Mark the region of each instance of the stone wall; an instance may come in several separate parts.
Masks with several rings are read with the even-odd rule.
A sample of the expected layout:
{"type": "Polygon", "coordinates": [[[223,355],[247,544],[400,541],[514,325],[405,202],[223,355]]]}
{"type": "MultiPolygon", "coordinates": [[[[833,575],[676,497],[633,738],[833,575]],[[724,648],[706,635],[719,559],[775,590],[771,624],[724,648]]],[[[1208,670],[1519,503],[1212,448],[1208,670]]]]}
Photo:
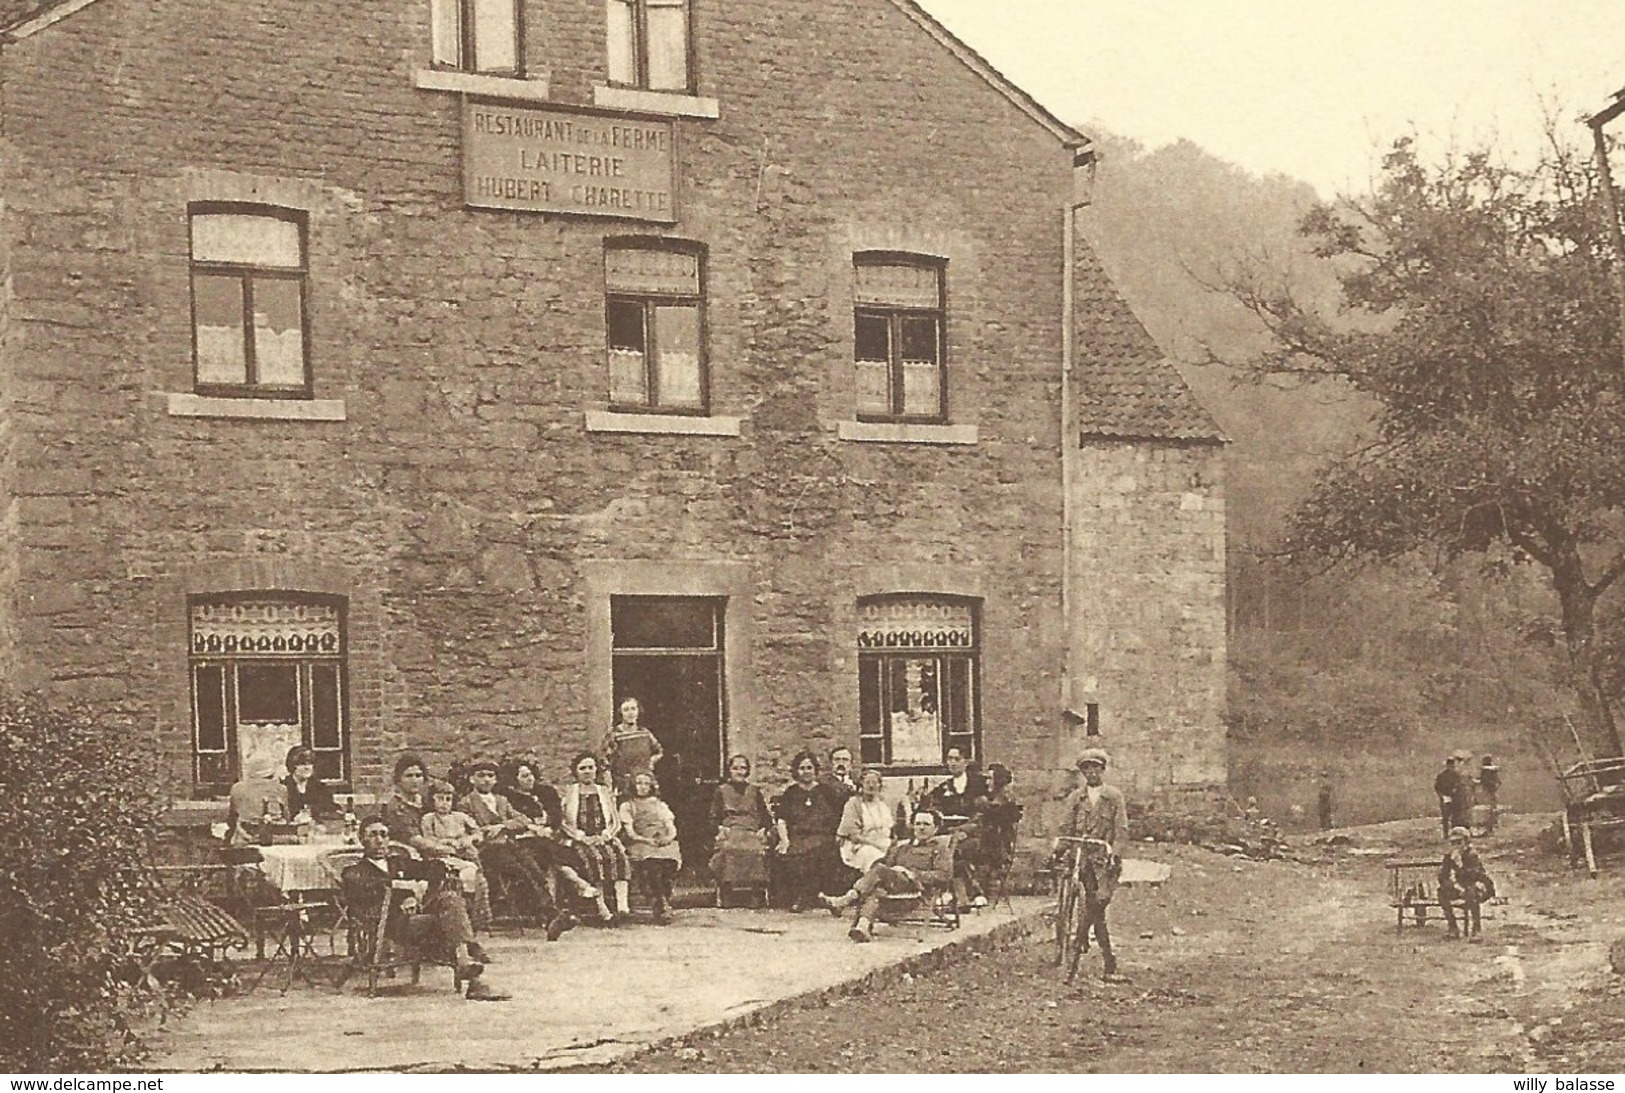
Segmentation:
{"type": "MultiPolygon", "coordinates": [[[[19,677],[107,704],[126,730],[157,733],[179,786],[189,778],[186,596],[235,590],[288,589],[348,596],[349,704],[358,788],[376,788],[398,747],[422,747],[435,766],[456,753],[528,745],[557,769],[609,721],[610,693],[598,626],[609,590],[591,574],[645,564],[648,590],[689,589],[730,597],[729,744],[773,768],[797,745],[851,741],[856,734],[855,598],[875,591],[958,592],[981,598],[983,751],[1023,769],[1051,761],[1062,666],[1059,408],[1062,222],[1072,159],[1057,140],[883,0],[697,5],[699,91],[719,98],[721,119],[678,121],[683,218],[674,228],[463,208],[458,96],[413,86],[429,59],[427,0],[359,4],[103,0],[5,51],[3,83],[15,300],[5,359],[14,391],[19,677]],[[316,399],[343,402],[343,421],[175,417],[168,396],[191,391],[187,202],[248,199],[302,210],[308,218],[309,312],[316,399]],[[607,407],[602,274],[605,237],[662,233],[705,245],[713,412],[743,419],[739,437],[588,433],[585,413],[607,407]],[[948,259],[950,418],[978,430],[972,445],[872,444],[838,439],[852,413],[851,253],[876,248],[920,251],[948,259]]],[[[549,70],[555,103],[587,105],[604,72],[601,3],[530,3],[529,67],[549,70]]],[[[1169,532],[1139,534],[1121,511],[1125,541],[1095,547],[1116,573],[1134,573],[1133,551],[1177,547],[1169,532]]]]}
{"type": "Polygon", "coordinates": [[[1217,444],[1127,442],[1085,438],[1073,472],[1072,705],[1082,711],[1089,702],[1098,706],[1098,739],[1087,739],[1084,725],[1064,739],[1064,757],[1090,745],[1106,747],[1113,757],[1111,779],[1137,797],[1168,788],[1218,785],[1225,783],[1225,546],[1223,449],[1217,444]]]}

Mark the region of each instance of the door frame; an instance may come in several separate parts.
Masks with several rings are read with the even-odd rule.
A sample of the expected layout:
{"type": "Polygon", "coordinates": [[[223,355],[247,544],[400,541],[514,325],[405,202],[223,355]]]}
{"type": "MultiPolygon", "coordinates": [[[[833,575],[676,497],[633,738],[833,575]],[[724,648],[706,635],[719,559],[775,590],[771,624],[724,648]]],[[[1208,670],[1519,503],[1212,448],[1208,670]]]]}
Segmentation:
{"type": "Polygon", "coordinates": [[[612,596],[706,597],[723,599],[723,721],[721,728],[725,750],[757,757],[762,740],[758,730],[758,708],[754,664],[753,580],[750,567],[745,563],[631,560],[593,560],[580,563],[587,595],[587,642],[588,720],[580,745],[594,749],[615,721],[613,685],[613,650],[610,602],[612,596]]]}

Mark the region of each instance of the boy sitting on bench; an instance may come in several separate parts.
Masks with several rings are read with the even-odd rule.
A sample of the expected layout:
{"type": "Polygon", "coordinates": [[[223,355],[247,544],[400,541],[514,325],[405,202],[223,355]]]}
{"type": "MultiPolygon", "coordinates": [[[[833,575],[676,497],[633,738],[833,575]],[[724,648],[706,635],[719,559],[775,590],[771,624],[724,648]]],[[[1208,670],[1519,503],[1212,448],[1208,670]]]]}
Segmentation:
{"type": "Polygon", "coordinates": [[[1438,891],[1439,901],[1448,924],[1448,938],[1459,938],[1463,935],[1455,916],[1455,903],[1462,903],[1470,940],[1478,941],[1481,926],[1480,905],[1494,897],[1495,888],[1479,857],[1472,848],[1470,831],[1462,826],[1451,827],[1449,834],[1449,848],[1440,866],[1438,877],[1438,891]]]}

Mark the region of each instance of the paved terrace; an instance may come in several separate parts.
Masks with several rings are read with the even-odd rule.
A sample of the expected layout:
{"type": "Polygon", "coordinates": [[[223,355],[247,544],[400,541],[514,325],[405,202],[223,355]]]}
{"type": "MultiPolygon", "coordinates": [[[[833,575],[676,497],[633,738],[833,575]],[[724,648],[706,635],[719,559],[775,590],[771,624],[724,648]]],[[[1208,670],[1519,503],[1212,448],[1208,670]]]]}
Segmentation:
{"type": "Polygon", "coordinates": [[[913,924],[879,927],[873,944],[855,944],[827,913],[702,909],[680,910],[669,927],[638,923],[607,930],[582,926],[551,945],[537,929],[482,938],[495,961],[486,972],[489,982],[514,997],[505,1003],[472,1003],[452,993],[450,969],[425,965],[421,985],[412,988],[409,973],[382,983],[377,997],[367,998],[364,981],[352,980],[342,993],[298,982],[283,996],[275,972],[252,994],[198,1004],[155,1038],[154,1069],[180,1071],[407,1071],[555,1069],[604,1063],[700,1030],[745,1021],[836,993],[860,988],[978,947],[991,948],[1031,930],[1050,899],[1015,896],[1012,908],[985,909],[967,917],[958,931],[913,924]]]}

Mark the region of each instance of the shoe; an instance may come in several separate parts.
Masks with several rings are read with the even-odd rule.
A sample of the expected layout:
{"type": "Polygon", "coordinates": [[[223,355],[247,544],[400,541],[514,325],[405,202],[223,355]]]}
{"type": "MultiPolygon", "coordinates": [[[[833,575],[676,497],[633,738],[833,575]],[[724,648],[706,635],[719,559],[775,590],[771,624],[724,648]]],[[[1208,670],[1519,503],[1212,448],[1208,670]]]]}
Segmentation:
{"type": "Polygon", "coordinates": [[[984,896],[978,894],[971,902],[972,909],[982,909],[988,907],[988,899],[984,896]]]}
{"type": "Polygon", "coordinates": [[[855,901],[850,892],[839,897],[832,897],[822,894],[818,897],[823,906],[828,909],[832,917],[839,918],[844,910],[850,906],[855,901]]]}
{"type": "Polygon", "coordinates": [[[1463,936],[1459,929],[1453,927],[1449,929],[1446,935],[1446,940],[1459,939],[1463,936]]]}
{"type": "Polygon", "coordinates": [[[546,924],[546,936],[549,941],[557,941],[563,934],[577,925],[578,921],[574,916],[564,912],[559,912],[546,924]]]}
{"type": "Polygon", "coordinates": [[[475,979],[468,984],[464,997],[469,1000],[496,1002],[510,1000],[512,995],[501,992],[491,986],[482,979],[475,979]]]}
{"type": "Polygon", "coordinates": [[[872,934],[870,929],[864,925],[860,924],[852,927],[849,931],[848,937],[855,942],[866,943],[872,941],[872,934]]]}
{"type": "Polygon", "coordinates": [[[484,965],[495,963],[495,962],[479,942],[475,941],[468,942],[468,949],[471,959],[476,963],[484,965]]]}
{"type": "Polygon", "coordinates": [[[465,985],[472,987],[473,983],[479,979],[483,972],[485,966],[477,961],[454,968],[454,990],[461,990],[465,985]]]}

